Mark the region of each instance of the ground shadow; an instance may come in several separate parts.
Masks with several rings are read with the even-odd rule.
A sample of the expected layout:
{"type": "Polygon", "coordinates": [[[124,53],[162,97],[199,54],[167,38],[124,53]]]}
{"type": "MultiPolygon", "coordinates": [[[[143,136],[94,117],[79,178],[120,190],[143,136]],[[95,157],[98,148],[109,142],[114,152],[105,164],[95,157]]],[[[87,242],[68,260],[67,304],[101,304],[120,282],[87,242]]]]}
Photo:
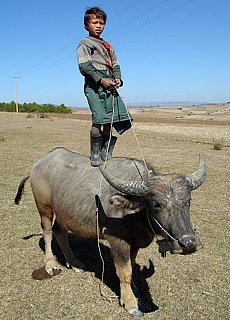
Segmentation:
{"type": "MultiPolygon", "coordinates": [[[[78,259],[87,267],[87,271],[93,273],[98,280],[102,281],[102,274],[103,266],[99,252],[97,240],[93,239],[84,239],[78,238],[72,234],[69,234],[69,243],[72,250],[77,259],[78,259]]],[[[139,264],[135,264],[133,272],[133,278],[136,285],[139,291],[136,295],[138,299],[139,303],[139,308],[143,310],[146,313],[152,312],[158,310],[158,306],[154,304],[150,292],[148,284],[146,279],[152,276],[155,272],[153,263],[149,259],[149,266],[145,266],[141,268],[139,264]]],[[[116,296],[120,296],[120,291],[119,280],[116,274],[115,268],[113,263],[109,246],[108,246],[100,242],[100,249],[104,262],[104,266],[103,283],[108,287],[114,292],[116,296]]],[[[55,239],[53,239],[52,244],[53,253],[57,258],[58,262],[64,267],[66,267],[64,255],[63,254],[55,239]]],[[[45,247],[43,238],[40,238],[39,243],[40,248],[44,251],[45,247]]],[[[30,236],[24,238],[29,240],[30,236]]]]}

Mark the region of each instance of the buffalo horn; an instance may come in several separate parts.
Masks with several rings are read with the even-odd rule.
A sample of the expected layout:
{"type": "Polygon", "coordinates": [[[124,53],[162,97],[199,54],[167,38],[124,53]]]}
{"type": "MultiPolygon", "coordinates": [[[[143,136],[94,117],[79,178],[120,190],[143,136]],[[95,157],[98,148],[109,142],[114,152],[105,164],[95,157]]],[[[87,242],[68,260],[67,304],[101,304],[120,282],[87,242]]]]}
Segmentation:
{"type": "Polygon", "coordinates": [[[187,175],[186,177],[192,187],[193,190],[199,187],[204,181],[206,177],[207,170],[206,169],[206,164],[205,159],[202,153],[201,155],[200,153],[199,158],[199,163],[198,170],[192,174],[191,175],[187,175]]]}
{"type": "Polygon", "coordinates": [[[114,188],[118,191],[124,193],[128,195],[139,196],[144,194],[146,190],[146,189],[144,181],[131,181],[129,182],[121,181],[118,179],[114,177],[110,176],[110,175],[107,170],[101,167],[99,167],[100,171],[107,182],[114,188]]]}

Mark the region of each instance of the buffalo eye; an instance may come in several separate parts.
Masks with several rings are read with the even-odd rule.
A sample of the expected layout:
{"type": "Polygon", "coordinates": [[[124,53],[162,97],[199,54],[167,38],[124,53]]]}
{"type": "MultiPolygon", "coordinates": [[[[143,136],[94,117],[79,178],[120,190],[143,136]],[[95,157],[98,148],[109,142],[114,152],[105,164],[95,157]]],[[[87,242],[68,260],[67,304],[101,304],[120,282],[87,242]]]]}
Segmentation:
{"type": "Polygon", "coordinates": [[[158,209],[162,208],[162,205],[161,205],[157,202],[153,200],[151,200],[151,206],[156,209],[158,209]]]}

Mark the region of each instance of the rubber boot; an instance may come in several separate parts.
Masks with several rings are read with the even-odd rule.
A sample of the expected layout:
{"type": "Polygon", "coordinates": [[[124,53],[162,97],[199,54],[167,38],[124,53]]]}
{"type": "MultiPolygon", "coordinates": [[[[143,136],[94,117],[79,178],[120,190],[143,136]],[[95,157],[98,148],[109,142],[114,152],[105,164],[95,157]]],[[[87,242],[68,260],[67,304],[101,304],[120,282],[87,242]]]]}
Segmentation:
{"type": "Polygon", "coordinates": [[[118,137],[112,136],[111,135],[110,145],[109,142],[110,136],[108,135],[103,135],[103,146],[101,152],[101,157],[103,161],[109,160],[112,159],[112,154],[117,138],[118,137]]]}
{"type": "Polygon", "coordinates": [[[102,165],[101,150],[102,138],[101,134],[92,134],[90,131],[90,137],[91,155],[91,166],[97,167],[101,165],[102,165]]]}

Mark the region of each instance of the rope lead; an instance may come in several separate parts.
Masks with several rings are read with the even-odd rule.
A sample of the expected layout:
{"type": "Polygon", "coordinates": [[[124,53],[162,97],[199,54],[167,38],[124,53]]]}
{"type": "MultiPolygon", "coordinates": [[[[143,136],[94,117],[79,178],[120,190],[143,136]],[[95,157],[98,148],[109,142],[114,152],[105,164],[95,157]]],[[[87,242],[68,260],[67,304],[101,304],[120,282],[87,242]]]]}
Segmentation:
{"type": "MultiPolygon", "coordinates": [[[[102,286],[103,281],[104,283],[105,263],[102,254],[100,246],[100,239],[99,218],[99,204],[96,199],[96,220],[97,240],[98,249],[102,265],[102,272],[101,281],[99,285],[99,291],[101,296],[105,299],[111,302],[111,300],[116,299],[117,299],[117,296],[109,296],[103,293],[102,286]]],[[[140,146],[133,124],[129,114],[128,109],[123,97],[121,96],[120,96],[124,103],[126,110],[131,126],[137,144],[144,164],[148,174],[152,171],[149,171],[140,146]]],[[[113,127],[114,113],[114,99],[116,92],[115,88],[112,92],[112,116],[111,123],[110,132],[107,150],[106,151],[106,159],[103,165],[105,170],[107,163],[108,153],[111,140],[113,127]]],[[[100,180],[98,196],[100,200],[102,185],[102,180],[103,178],[101,174],[101,178],[100,180]]]]}
{"type": "Polygon", "coordinates": [[[124,96],[122,95],[120,95],[121,99],[122,99],[125,106],[126,110],[131,126],[131,127],[133,131],[134,136],[140,152],[141,156],[142,159],[146,169],[146,170],[148,174],[152,171],[149,171],[149,170],[146,163],[143,153],[141,149],[141,147],[137,137],[137,135],[134,128],[132,121],[130,117],[130,115],[128,111],[127,104],[125,103],[124,96]]]}

